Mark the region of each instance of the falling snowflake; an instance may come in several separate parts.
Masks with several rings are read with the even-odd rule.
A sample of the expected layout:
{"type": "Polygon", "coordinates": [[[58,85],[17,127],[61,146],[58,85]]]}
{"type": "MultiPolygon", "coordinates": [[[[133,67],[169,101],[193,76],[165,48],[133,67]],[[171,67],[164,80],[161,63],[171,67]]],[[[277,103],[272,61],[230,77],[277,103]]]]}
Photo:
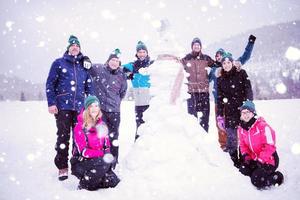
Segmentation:
{"type": "Polygon", "coordinates": [[[299,155],[300,153],[300,143],[294,143],[291,148],[292,153],[296,155],[299,155]]]}
{"type": "Polygon", "coordinates": [[[282,83],[278,83],[277,85],[276,83],[275,89],[276,87],[276,91],[280,94],[282,94],[286,93],[287,89],[286,85],[282,83]]]}
{"type": "Polygon", "coordinates": [[[75,81],[71,80],[73,81],[70,81],[71,86],[72,85],[75,85],[75,81]]]}
{"type": "Polygon", "coordinates": [[[116,16],[112,14],[110,10],[103,10],[101,13],[101,14],[104,19],[113,20],[117,17],[116,16]]]}
{"type": "Polygon", "coordinates": [[[60,144],[59,148],[61,149],[65,149],[66,147],[67,146],[63,143],[61,144],[60,144]]]}
{"type": "Polygon", "coordinates": [[[113,146],[118,147],[119,145],[119,140],[113,140],[112,143],[113,146]]]}
{"type": "Polygon", "coordinates": [[[32,161],[36,160],[35,159],[35,155],[31,153],[26,156],[27,160],[32,161]]]}
{"type": "Polygon", "coordinates": [[[12,26],[16,23],[12,21],[7,21],[5,24],[9,31],[12,31],[12,26]]]}
{"type": "Polygon", "coordinates": [[[210,0],[209,2],[211,6],[216,7],[220,4],[219,0],[210,0]]]}
{"type": "Polygon", "coordinates": [[[293,47],[289,47],[286,52],[285,55],[285,57],[291,61],[295,61],[300,60],[300,50],[297,48],[293,47]]]}
{"type": "Polygon", "coordinates": [[[68,72],[66,71],[68,70],[64,68],[62,71],[64,73],[68,72]]]}
{"type": "Polygon", "coordinates": [[[43,16],[39,16],[35,18],[36,21],[40,23],[42,23],[45,19],[45,17],[43,16]]]}
{"type": "Polygon", "coordinates": [[[208,10],[206,6],[202,6],[201,9],[202,12],[207,12],[207,10],[208,10]]]}
{"type": "Polygon", "coordinates": [[[37,45],[37,47],[44,47],[45,46],[45,42],[44,41],[40,41],[37,45]]]}
{"type": "Polygon", "coordinates": [[[91,39],[97,39],[99,37],[99,33],[95,31],[91,31],[93,32],[90,32],[89,37],[90,35],[91,39]]]}
{"type": "Polygon", "coordinates": [[[161,27],[162,25],[160,20],[153,20],[155,21],[151,21],[153,22],[151,23],[154,28],[157,29],[161,27]]]}
{"type": "Polygon", "coordinates": [[[113,155],[108,153],[109,154],[105,154],[103,158],[104,162],[108,163],[112,163],[114,160],[114,159],[113,155]]]}

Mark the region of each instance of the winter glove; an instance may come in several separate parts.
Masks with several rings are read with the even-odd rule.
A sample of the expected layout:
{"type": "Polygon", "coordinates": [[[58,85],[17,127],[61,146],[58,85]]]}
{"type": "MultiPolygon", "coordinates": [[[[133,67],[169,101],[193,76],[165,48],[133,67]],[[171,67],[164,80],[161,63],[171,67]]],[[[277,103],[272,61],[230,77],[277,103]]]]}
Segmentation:
{"type": "Polygon", "coordinates": [[[89,58],[90,57],[84,56],[83,59],[83,67],[87,69],[90,69],[92,67],[92,63],[89,58]]]}
{"type": "Polygon", "coordinates": [[[225,121],[224,117],[220,116],[217,116],[217,124],[219,128],[225,130],[225,121]]]}
{"type": "Polygon", "coordinates": [[[257,38],[253,35],[250,35],[248,39],[248,40],[250,43],[254,43],[256,39],[257,38]]]}

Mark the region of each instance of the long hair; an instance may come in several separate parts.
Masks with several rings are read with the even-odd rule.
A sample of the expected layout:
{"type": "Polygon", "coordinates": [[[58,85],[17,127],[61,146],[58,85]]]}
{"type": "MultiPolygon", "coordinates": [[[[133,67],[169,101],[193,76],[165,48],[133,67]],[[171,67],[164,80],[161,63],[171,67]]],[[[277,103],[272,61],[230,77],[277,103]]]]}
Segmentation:
{"type": "Polygon", "coordinates": [[[89,110],[87,109],[83,111],[83,119],[84,123],[83,124],[85,128],[89,126],[87,125],[91,123],[94,125],[97,123],[101,116],[101,111],[99,108],[99,113],[97,115],[95,119],[94,120],[90,114],[89,115],[89,110]]]}

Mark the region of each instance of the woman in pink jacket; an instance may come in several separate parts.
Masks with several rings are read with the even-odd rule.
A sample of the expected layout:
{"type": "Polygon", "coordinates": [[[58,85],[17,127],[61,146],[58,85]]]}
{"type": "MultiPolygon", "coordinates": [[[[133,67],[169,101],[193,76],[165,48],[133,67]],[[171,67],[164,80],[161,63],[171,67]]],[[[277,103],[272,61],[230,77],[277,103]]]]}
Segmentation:
{"type": "Polygon", "coordinates": [[[266,122],[262,117],[257,117],[254,103],[251,101],[245,101],[240,108],[241,114],[241,123],[238,129],[239,141],[240,145],[240,149],[242,156],[242,163],[239,171],[246,176],[250,176],[252,184],[259,189],[266,189],[270,186],[275,185],[279,185],[283,183],[283,177],[282,173],[276,170],[279,164],[279,159],[278,155],[276,151],[276,141],[275,132],[266,122]]]}
{"type": "Polygon", "coordinates": [[[111,169],[114,159],[110,152],[111,145],[109,139],[107,125],[102,120],[102,114],[99,105],[99,99],[95,96],[89,96],[85,99],[84,108],[78,116],[78,122],[74,129],[74,135],[73,137],[74,141],[73,156],[71,160],[71,166],[72,174],[80,179],[78,189],[96,190],[100,188],[115,187],[120,181],[111,169]]]}

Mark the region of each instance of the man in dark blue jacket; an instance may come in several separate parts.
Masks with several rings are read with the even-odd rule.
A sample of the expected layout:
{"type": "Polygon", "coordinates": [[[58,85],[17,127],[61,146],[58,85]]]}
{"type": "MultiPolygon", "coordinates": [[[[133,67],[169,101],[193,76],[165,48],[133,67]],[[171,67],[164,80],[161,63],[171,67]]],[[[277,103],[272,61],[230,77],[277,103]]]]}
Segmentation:
{"type": "Polygon", "coordinates": [[[80,52],[80,43],[77,37],[71,35],[68,42],[69,42],[67,50],[62,57],[57,59],[52,63],[46,84],[46,92],[48,104],[48,110],[50,114],[54,114],[56,119],[57,133],[57,140],[55,148],[56,152],[57,152],[54,160],[55,164],[59,170],[58,179],[60,180],[64,180],[68,178],[68,156],[70,135],[71,129],[73,129],[77,120],[77,116],[84,104],[84,100],[87,95],[93,94],[92,80],[88,72],[88,70],[91,66],[89,59],[80,52]]]}
{"type": "Polygon", "coordinates": [[[111,152],[115,159],[113,167],[114,169],[118,160],[118,153],[119,149],[118,144],[119,131],[120,119],[120,108],[122,99],[125,97],[127,88],[127,81],[125,73],[119,68],[121,63],[119,58],[120,54],[120,50],[116,48],[110,55],[108,59],[105,64],[97,64],[93,65],[90,72],[93,79],[95,90],[95,94],[100,101],[100,107],[103,114],[103,120],[107,123],[109,131],[110,140],[112,144],[111,148],[111,152]]]}

